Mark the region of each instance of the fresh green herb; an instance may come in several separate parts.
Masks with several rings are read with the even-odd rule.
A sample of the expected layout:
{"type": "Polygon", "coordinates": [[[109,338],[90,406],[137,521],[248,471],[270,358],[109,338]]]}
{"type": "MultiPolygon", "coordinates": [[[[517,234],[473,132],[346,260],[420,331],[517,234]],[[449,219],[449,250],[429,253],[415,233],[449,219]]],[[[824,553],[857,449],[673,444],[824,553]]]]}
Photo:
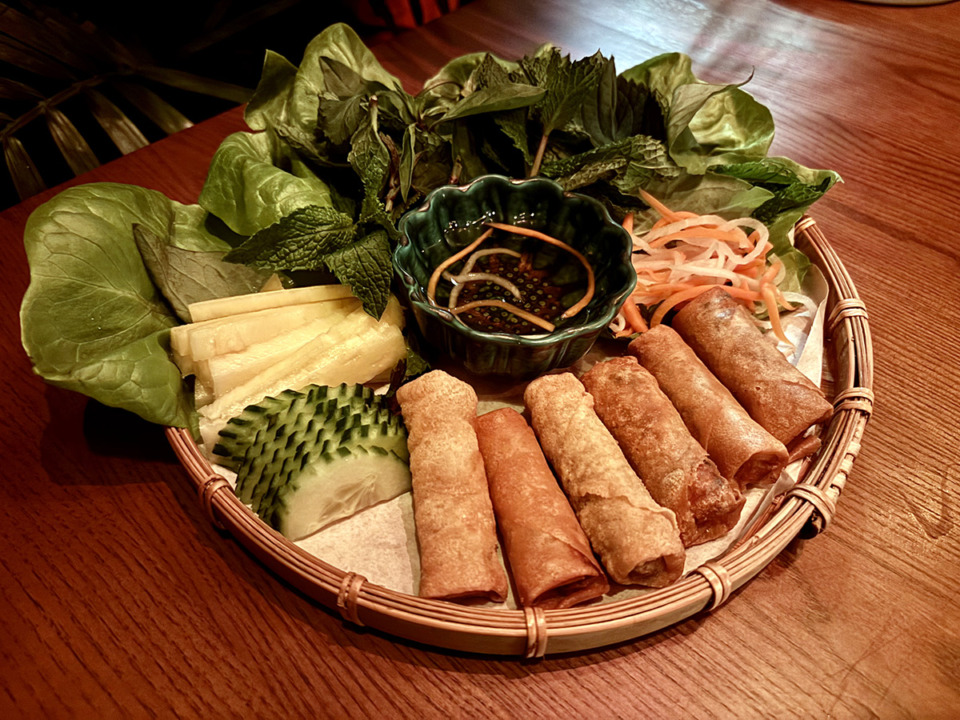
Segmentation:
{"type": "Polygon", "coordinates": [[[271,274],[224,260],[224,250],[208,251],[190,250],[174,246],[168,237],[164,237],[148,227],[137,223],[132,228],[135,244],[152,279],[181,322],[191,322],[188,306],[192,303],[236,294],[258,292],[271,274]]]}
{"type": "MultiPolygon", "coordinates": [[[[183,258],[183,253],[224,253],[229,245],[206,230],[206,214],[195,206],[183,206],[155,191],[123,184],[97,183],[67,189],[37,209],[28,220],[24,240],[32,277],[21,307],[22,341],[37,373],[54,385],[81,392],[105,404],[130,410],[150,421],[166,425],[189,426],[193,401],[169,355],[169,330],[180,322],[152,277],[134,239],[135,226],[155,251],[151,262],[157,269],[166,264],[158,245],[165,244],[171,254],[183,258]]],[[[158,275],[173,297],[180,282],[171,263],[158,275]]],[[[246,292],[249,276],[223,290],[232,293],[246,292]]],[[[226,278],[237,270],[228,266],[226,278]]]]}
{"type": "MultiPolygon", "coordinates": [[[[833,171],[808,169],[782,159],[766,157],[775,130],[770,112],[736,84],[705,84],[693,74],[690,57],[680,53],[663,54],[618,74],[613,60],[598,53],[576,61],[548,43],[515,63],[484,53],[471,53],[448,62],[416,95],[407,94],[346,25],[330,27],[310,43],[299,69],[271,54],[246,117],[256,140],[228,139],[212,166],[201,204],[237,231],[252,234],[294,212],[298,203],[315,206],[317,233],[288,232],[296,217],[257,237],[255,258],[239,251],[230,258],[281,271],[294,259],[332,269],[324,255],[329,224],[319,208],[351,216],[353,242],[363,242],[375,228],[385,231],[391,243],[397,241],[396,222],[433,188],[451,181],[464,182],[488,173],[549,176],[569,189],[599,197],[616,216],[645,209],[639,189],[668,200],[673,208],[701,213],[754,215],[773,226],[772,242],[799,284],[805,264],[790,244],[788,232],[794,221],[839,178],[833,171]],[[264,198],[273,215],[265,225],[264,208],[250,198],[264,198]],[[317,181],[309,200],[302,185],[317,181]],[[259,191],[269,175],[271,193],[259,191]]],[[[343,264],[337,276],[342,282],[347,272],[360,285],[391,281],[389,275],[343,264]]],[[[376,315],[383,307],[365,303],[366,310],[376,315]]]]}

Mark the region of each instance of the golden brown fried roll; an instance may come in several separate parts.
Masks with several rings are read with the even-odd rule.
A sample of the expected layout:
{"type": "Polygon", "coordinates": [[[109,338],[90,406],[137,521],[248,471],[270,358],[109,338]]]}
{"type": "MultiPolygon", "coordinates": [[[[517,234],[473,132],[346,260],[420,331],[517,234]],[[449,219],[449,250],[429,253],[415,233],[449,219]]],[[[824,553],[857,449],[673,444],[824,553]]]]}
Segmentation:
{"type": "Polygon", "coordinates": [[[789,362],[770,340],[756,326],[746,309],[719,287],[695,298],[676,314],[671,325],[712,372],[732,393],[752,418],[788,447],[812,426],[826,421],[831,417],[833,409],[820,388],[789,362]]]}
{"type": "Polygon", "coordinates": [[[544,453],[556,472],[584,531],[611,578],[618,583],[663,587],[677,579],[683,572],[685,556],[674,513],[655,502],[627,461],[615,440],[594,411],[592,398],[572,373],[545,375],[528,384],[524,397],[544,453]]]}
{"type": "Polygon", "coordinates": [[[399,388],[396,394],[408,433],[415,522],[420,551],[421,574],[419,596],[437,599],[485,597],[495,601],[504,601],[508,591],[505,571],[498,558],[496,528],[483,461],[479,451],[475,425],[478,400],[475,391],[467,384],[441,371],[432,371],[399,388]]]}
{"type": "Polygon", "coordinates": [[[514,582],[521,605],[548,608],[566,608],[601,596],[610,588],[607,578],[599,565],[567,499],[557,483],[532,430],[520,413],[510,408],[502,408],[477,417],[477,435],[486,470],[495,515],[514,582]]]}
{"type": "Polygon", "coordinates": [[[742,488],[750,484],[766,484],[774,482],[786,465],[788,454],[784,445],[754,421],[722,383],[714,376],[671,327],[659,325],[643,333],[628,345],[628,349],[656,379],[660,387],[677,410],[693,436],[704,448],[714,461],[723,476],[735,480],[742,488]]]}
{"type": "Polygon", "coordinates": [[[704,449],[693,437],[669,399],[660,389],[655,378],[632,357],[625,356],[599,363],[581,377],[581,381],[593,397],[597,414],[616,439],[628,460],[656,502],[674,511],[684,545],[689,547],[721,536],[736,525],[745,500],[736,483],[723,477],[704,449]]]}

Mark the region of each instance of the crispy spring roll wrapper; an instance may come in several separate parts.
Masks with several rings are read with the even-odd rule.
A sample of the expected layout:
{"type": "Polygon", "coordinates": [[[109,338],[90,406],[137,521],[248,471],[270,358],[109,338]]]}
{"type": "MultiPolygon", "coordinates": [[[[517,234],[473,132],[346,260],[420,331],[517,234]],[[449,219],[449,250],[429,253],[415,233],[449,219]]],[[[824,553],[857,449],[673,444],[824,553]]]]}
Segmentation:
{"type": "Polygon", "coordinates": [[[609,582],[595,558],[589,542],[545,458],[532,429],[520,413],[511,408],[502,408],[477,417],[477,435],[486,470],[494,512],[502,538],[506,555],[521,605],[549,609],[570,607],[599,597],[609,590],[609,582]]]}
{"type": "Polygon", "coordinates": [[[693,438],[678,412],[659,387],[655,378],[630,355],[600,362],[580,378],[592,397],[597,414],[618,442],[626,457],[656,502],[674,511],[684,545],[688,547],[711,540],[724,534],[736,525],[745,500],[736,483],[723,477],[702,446],[693,438]]]}
{"type": "Polygon", "coordinates": [[[788,446],[801,438],[811,426],[825,422],[831,417],[833,410],[820,388],[789,362],[752,321],[748,311],[719,287],[692,300],[676,314],[671,325],[755,420],[776,438],[788,446]]]}
{"type": "Polygon", "coordinates": [[[421,573],[419,595],[428,598],[450,600],[481,597],[500,602],[506,598],[508,587],[506,574],[497,554],[498,544],[495,521],[483,461],[479,450],[475,427],[478,398],[471,386],[441,371],[432,371],[398,388],[396,395],[408,433],[415,523],[420,552],[421,573]]]}
{"type": "Polygon", "coordinates": [[[655,502],[594,410],[592,397],[571,372],[541,376],[529,384],[523,396],[544,453],[556,472],[583,529],[611,578],[617,583],[662,587],[676,580],[683,572],[685,555],[674,513],[655,502]]]}
{"type": "Polygon", "coordinates": [[[628,349],[656,379],[660,387],[677,410],[693,436],[704,448],[716,464],[722,475],[737,482],[742,489],[751,484],[769,484],[775,481],[787,463],[788,453],[785,446],[751,418],[730,392],[709,370],[677,333],[669,326],[659,325],[643,333],[629,344],[628,349]]]}

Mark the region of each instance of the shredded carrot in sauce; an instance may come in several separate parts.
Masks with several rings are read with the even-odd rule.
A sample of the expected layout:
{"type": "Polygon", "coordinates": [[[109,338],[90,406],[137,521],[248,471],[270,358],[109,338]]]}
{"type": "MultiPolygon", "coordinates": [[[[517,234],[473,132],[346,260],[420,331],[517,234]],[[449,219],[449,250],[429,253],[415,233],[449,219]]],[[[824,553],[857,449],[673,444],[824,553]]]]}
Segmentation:
{"type": "Polygon", "coordinates": [[[566,310],[560,317],[564,319],[574,316],[589,304],[595,292],[595,275],[593,269],[583,254],[569,245],[544,233],[528,228],[509,224],[494,222],[485,222],[488,227],[538,239],[566,250],[575,256],[583,265],[587,273],[587,288],[583,297],[575,304],[566,310]]]}
{"type": "Polygon", "coordinates": [[[480,307],[497,307],[508,311],[529,322],[542,328],[548,332],[552,332],[555,328],[554,324],[524,310],[504,301],[490,299],[488,300],[480,300],[469,302],[451,309],[451,312],[456,315],[469,310],[480,307]]]}
{"type": "MultiPolygon", "coordinates": [[[[533,238],[560,248],[574,256],[585,268],[587,279],[587,286],[583,296],[560,315],[560,320],[574,316],[589,304],[596,291],[595,273],[587,258],[580,252],[566,243],[539,231],[515,225],[488,221],[484,223],[488,229],[472,242],[440,263],[433,271],[427,286],[427,298],[430,305],[438,306],[436,298],[437,289],[441,276],[454,284],[449,296],[447,309],[455,316],[475,308],[492,307],[504,310],[548,332],[552,332],[557,328],[554,323],[503,300],[485,299],[457,304],[461,289],[469,282],[484,282],[501,286],[519,301],[523,301],[520,292],[514,284],[504,278],[485,272],[474,272],[474,265],[479,258],[491,254],[501,253],[511,255],[518,259],[517,268],[521,273],[531,271],[533,260],[532,253],[497,247],[480,250],[476,249],[496,230],[533,238]],[[446,269],[467,257],[458,275],[452,274],[446,269]]],[[[635,316],[642,322],[642,317],[637,309],[635,316]]]]}

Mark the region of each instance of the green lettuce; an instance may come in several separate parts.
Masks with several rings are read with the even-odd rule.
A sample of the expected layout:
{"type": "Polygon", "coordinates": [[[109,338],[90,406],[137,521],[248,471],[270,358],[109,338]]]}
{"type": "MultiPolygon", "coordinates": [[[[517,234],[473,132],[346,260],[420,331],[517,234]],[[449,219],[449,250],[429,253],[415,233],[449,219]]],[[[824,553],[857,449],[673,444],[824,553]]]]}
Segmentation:
{"type": "MultiPolygon", "coordinates": [[[[211,271],[209,254],[222,256],[231,246],[207,228],[208,217],[199,207],[179,205],[159,192],[124,184],[97,183],[73,187],[60,193],[32,213],[25,228],[24,241],[32,277],[21,306],[21,337],[36,373],[54,385],[86,394],[102,403],[132,411],[151,422],[175,426],[190,426],[193,407],[192,398],[169,354],[169,330],[180,322],[165,294],[191,293],[178,285],[178,271],[159,256],[151,257],[155,272],[170,279],[157,284],[139,250],[134,228],[148,236],[155,252],[173,252],[181,263],[189,253],[205,255],[205,267],[211,271]]],[[[228,283],[224,294],[234,294],[250,284],[248,271],[237,283],[228,283]]],[[[237,269],[220,260],[223,277],[230,277],[237,269]]]]}

